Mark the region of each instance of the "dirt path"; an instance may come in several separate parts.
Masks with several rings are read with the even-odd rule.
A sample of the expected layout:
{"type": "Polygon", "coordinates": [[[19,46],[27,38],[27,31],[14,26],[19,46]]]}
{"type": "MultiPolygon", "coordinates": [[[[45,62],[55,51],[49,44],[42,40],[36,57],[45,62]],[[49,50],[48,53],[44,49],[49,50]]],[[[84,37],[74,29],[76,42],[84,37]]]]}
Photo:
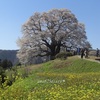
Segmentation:
{"type": "MultiPolygon", "coordinates": [[[[100,61],[88,58],[83,57],[83,59],[88,60],[94,62],[100,63],[100,61]]],[[[77,56],[80,58],[81,60],[81,56],[77,56]]]]}

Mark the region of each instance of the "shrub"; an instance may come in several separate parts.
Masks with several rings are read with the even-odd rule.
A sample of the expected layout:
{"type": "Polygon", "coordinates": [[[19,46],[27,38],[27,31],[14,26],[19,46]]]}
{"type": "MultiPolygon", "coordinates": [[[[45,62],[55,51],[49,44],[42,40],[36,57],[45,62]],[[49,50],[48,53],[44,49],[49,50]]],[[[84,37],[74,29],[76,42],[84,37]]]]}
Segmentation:
{"type": "Polygon", "coordinates": [[[4,87],[9,86],[10,86],[16,81],[16,77],[18,77],[18,73],[16,68],[14,67],[11,69],[6,70],[5,75],[6,75],[5,78],[5,82],[3,84],[4,87]]]}
{"type": "Polygon", "coordinates": [[[67,56],[73,56],[72,52],[67,52],[67,56]]]}
{"type": "Polygon", "coordinates": [[[55,57],[55,58],[66,59],[67,57],[67,52],[62,52],[58,53],[55,57]]]}

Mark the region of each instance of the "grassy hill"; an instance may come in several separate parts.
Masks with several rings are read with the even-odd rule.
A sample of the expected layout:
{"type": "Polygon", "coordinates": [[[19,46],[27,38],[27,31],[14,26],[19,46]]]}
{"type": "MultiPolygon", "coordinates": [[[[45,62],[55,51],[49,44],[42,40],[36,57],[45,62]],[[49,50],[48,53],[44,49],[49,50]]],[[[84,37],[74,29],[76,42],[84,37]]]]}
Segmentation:
{"type": "MultiPolygon", "coordinates": [[[[5,86],[5,84],[2,85],[4,85],[4,89],[0,89],[0,100],[100,100],[100,64],[95,62],[93,62],[83,59],[81,59],[77,57],[70,57],[66,60],[60,60],[58,59],[47,62],[42,64],[29,66],[25,67],[19,67],[17,68],[17,72],[16,81],[14,82],[12,86],[5,86]]],[[[10,77],[6,78],[9,79],[9,78],[10,77]]]]}

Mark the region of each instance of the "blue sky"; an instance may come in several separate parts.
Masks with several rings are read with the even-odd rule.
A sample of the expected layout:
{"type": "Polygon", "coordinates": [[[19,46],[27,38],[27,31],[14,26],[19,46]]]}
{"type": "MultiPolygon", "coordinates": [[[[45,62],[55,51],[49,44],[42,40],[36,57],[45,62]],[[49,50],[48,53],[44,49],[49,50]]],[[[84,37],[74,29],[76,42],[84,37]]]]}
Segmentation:
{"type": "Polygon", "coordinates": [[[100,0],[0,0],[0,49],[12,50],[19,49],[19,48],[16,43],[18,37],[21,37],[21,27],[26,21],[30,16],[34,14],[34,12],[44,12],[50,10],[54,8],[60,9],[61,8],[65,8],[71,10],[74,15],[75,13],[75,15],[79,21],[80,22],[84,23],[86,27],[86,32],[88,39],[88,40],[92,45],[93,48],[99,48],[100,50],[100,0]]]}

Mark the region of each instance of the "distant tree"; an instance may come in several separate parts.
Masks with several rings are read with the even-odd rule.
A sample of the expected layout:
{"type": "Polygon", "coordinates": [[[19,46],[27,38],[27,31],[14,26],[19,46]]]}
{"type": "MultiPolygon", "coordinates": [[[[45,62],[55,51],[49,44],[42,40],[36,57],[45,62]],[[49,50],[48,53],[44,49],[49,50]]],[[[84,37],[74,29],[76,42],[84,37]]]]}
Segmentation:
{"type": "Polygon", "coordinates": [[[1,67],[5,69],[10,68],[13,66],[12,62],[6,59],[4,59],[1,63],[1,67]]]}
{"type": "Polygon", "coordinates": [[[2,60],[0,58],[0,65],[1,67],[1,62],[2,60]]]}
{"type": "Polygon", "coordinates": [[[7,67],[11,69],[13,65],[11,61],[9,60],[8,59],[7,66],[7,67]]]}
{"type": "Polygon", "coordinates": [[[2,68],[7,69],[8,65],[7,66],[8,62],[6,58],[5,60],[3,60],[1,64],[2,68]]]}
{"type": "Polygon", "coordinates": [[[5,71],[0,65],[0,87],[3,85],[1,84],[5,82],[5,76],[6,78],[5,71]]]}
{"type": "Polygon", "coordinates": [[[17,55],[21,63],[32,63],[32,59],[34,59],[34,57],[41,56],[50,56],[50,58],[51,60],[55,58],[55,55],[59,53],[61,49],[62,46],[70,47],[73,46],[79,46],[83,47],[86,46],[90,46],[90,44],[87,40],[86,31],[85,33],[85,28],[84,24],[78,22],[78,21],[74,14],[72,14],[70,10],[64,9],[54,9],[48,12],[40,13],[36,13],[30,17],[28,21],[22,26],[22,31],[23,35],[21,39],[20,37],[18,40],[18,44],[20,48],[20,49],[17,55]]]}

